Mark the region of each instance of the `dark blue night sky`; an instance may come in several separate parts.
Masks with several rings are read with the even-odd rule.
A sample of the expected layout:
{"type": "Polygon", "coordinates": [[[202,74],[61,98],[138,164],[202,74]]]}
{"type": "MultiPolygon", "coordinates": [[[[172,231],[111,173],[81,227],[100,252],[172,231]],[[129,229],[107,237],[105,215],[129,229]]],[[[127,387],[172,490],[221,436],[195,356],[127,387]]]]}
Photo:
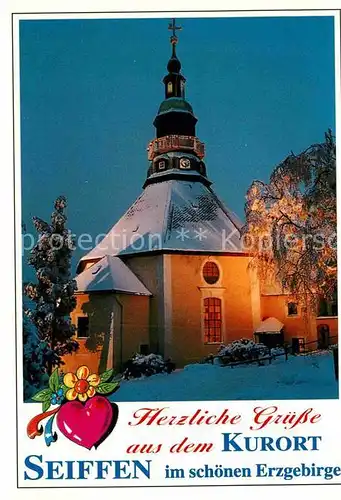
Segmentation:
{"type": "MultiPolygon", "coordinates": [[[[33,214],[47,219],[52,211],[54,198],[65,193],[69,202],[69,226],[75,234],[88,233],[94,235],[108,231],[140,193],[148,168],[146,146],[154,136],[153,120],[164,94],[162,80],[171,51],[169,42],[168,19],[136,20],[92,20],[20,21],[21,113],[23,219],[29,232],[33,229],[30,220],[33,214]]],[[[246,190],[254,178],[267,180],[274,166],[292,150],[297,153],[314,143],[323,141],[325,131],[329,128],[335,131],[334,76],[334,34],[332,17],[284,17],[278,18],[263,18],[177,19],[183,28],[179,35],[178,55],[187,81],[186,95],[198,118],[197,135],[206,145],[206,162],[208,175],[217,193],[232,210],[242,217],[246,190]]],[[[74,265],[83,252],[76,251],[74,265]]]]}

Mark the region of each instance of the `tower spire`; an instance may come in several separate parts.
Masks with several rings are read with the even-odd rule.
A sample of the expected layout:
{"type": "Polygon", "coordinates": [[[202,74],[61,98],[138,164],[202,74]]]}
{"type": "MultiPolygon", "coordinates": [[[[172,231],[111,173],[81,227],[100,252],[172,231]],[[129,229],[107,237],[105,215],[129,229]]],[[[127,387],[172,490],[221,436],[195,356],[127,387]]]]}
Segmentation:
{"type": "Polygon", "coordinates": [[[203,160],[205,153],[204,145],[196,136],[195,128],[197,120],[192,107],[185,97],[185,78],[181,72],[181,64],[176,53],[176,47],[178,43],[177,31],[183,30],[181,26],[177,25],[176,20],[172,19],[168,26],[168,30],[171,31],[170,41],[172,48],[172,54],[167,65],[168,74],[163,79],[165,90],[165,95],[153,123],[156,129],[156,138],[148,144],[148,157],[150,165],[144,187],[153,182],[161,182],[166,179],[175,178],[183,180],[188,179],[209,184],[211,183],[206,177],[206,168],[203,160]]]}
{"type": "Polygon", "coordinates": [[[172,57],[176,57],[176,46],[178,42],[178,38],[176,34],[176,30],[177,31],[183,30],[181,26],[176,26],[176,22],[174,18],[173,18],[171,23],[169,23],[168,28],[168,30],[172,31],[172,36],[171,34],[170,40],[172,47],[172,57]]]}
{"type": "Polygon", "coordinates": [[[163,80],[165,85],[165,95],[166,99],[172,97],[180,97],[184,98],[185,82],[184,76],[180,74],[181,68],[181,64],[176,54],[176,46],[178,42],[178,38],[176,32],[182,30],[182,26],[177,26],[175,19],[172,19],[172,22],[169,23],[168,28],[172,33],[170,37],[170,41],[172,48],[172,53],[171,57],[168,62],[167,67],[168,73],[163,80]]]}

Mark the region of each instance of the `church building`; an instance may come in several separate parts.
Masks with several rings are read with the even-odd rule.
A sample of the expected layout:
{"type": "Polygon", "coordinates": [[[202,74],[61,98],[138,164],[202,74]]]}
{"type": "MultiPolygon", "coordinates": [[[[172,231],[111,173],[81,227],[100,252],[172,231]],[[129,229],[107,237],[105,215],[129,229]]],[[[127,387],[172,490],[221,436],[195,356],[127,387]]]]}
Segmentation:
{"type": "Polygon", "coordinates": [[[197,119],[185,93],[186,80],[181,71],[181,64],[176,53],[177,44],[176,27],[173,20],[171,42],[172,53],[167,65],[167,73],[163,80],[164,96],[154,121],[155,137],[148,145],[149,166],[141,194],[98,245],[80,259],[77,270],[77,305],[71,316],[76,328],[76,336],[80,346],[77,352],[64,357],[65,370],[72,370],[85,363],[95,372],[112,367],[119,370],[124,362],[135,353],[158,353],[166,358],[170,358],[180,367],[216,352],[219,346],[242,338],[249,338],[275,345],[296,337],[300,343],[317,339],[319,322],[328,328],[328,335],[337,335],[337,322],[335,309],[321,319],[315,317],[305,320],[298,304],[287,302],[287,297],[279,291],[262,289],[255,273],[249,266],[250,258],[241,245],[240,230],[243,224],[215,193],[209,177],[210,168],[206,168],[204,143],[196,136],[197,119]]]}

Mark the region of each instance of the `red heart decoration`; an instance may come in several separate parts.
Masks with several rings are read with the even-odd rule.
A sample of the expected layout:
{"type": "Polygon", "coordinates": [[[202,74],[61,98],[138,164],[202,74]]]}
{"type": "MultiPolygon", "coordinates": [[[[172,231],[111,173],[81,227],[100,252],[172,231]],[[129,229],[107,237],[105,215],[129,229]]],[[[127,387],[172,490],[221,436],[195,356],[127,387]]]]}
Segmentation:
{"type": "Polygon", "coordinates": [[[114,413],[111,403],[105,398],[101,396],[94,396],[84,404],[78,401],[71,401],[66,403],[61,406],[57,414],[57,426],[64,436],[75,443],[88,449],[100,444],[111,431],[113,429],[114,413]]]}

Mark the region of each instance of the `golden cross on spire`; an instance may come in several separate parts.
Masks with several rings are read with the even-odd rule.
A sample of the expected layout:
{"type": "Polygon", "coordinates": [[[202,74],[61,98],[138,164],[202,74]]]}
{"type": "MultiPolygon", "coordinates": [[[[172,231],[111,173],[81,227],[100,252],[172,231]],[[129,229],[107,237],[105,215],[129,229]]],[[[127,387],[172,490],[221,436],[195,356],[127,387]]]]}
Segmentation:
{"type": "Polygon", "coordinates": [[[171,43],[175,45],[177,43],[178,39],[177,34],[176,36],[176,31],[179,30],[179,31],[183,29],[182,28],[181,26],[176,26],[176,23],[174,18],[173,18],[171,23],[169,23],[168,28],[168,30],[172,31],[171,39],[171,43]]]}

